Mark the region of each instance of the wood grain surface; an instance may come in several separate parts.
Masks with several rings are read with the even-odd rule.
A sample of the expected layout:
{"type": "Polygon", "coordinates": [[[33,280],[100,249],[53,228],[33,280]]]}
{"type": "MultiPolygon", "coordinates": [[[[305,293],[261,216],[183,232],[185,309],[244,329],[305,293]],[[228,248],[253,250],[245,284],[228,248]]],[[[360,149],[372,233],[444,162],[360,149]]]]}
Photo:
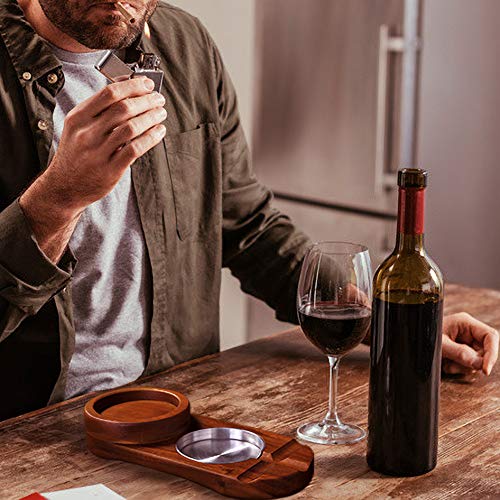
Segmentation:
{"type": "MultiPolygon", "coordinates": [[[[434,471],[416,478],[385,477],[371,471],[365,462],[366,441],[350,446],[312,446],[315,453],[315,474],[311,484],[293,499],[372,498],[440,499],[445,498],[500,498],[500,370],[498,364],[490,377],[477,376],[476,380],[446,379],[442,382],[438,466],[434,471]]],[[[166,387],[188,395],[194,413],[293,436],[298,425],[306,421],[321,418],[326,410],[328,365],[325,357],[310,344],[297,329],[180,365],[160,374],[141,380],[139,385],[166,387]]],[[[86,449],[83,421],[83,407],[90,394],[0,423],[0,499],[17,499],[34,491],[49,491],[102,483],[128,499],[174,499],[225,498],[192,482],[141,466],[98,458],[86,449]]],[[[340,414],[343,420],[367,427],[368,348],[360,347],[343,360],[340,367],[339,398],[340,414]]],[[[500,329],[500,291],[473,289],[449,285],[445,299],[446,312],[466,311],[500,329]]]]}
{"type": "Polygon", "coordinates": [[[260,457],[233,463],[201,463],[187,458],[176,451],[176,440],[167,442],[147,445],[124,445],[95,439],[91,435],[87,436],[87,448],[100,457],[123,460],[186,478],[228,496],[251,499],[261,499],[282,498],[302,490],[310,483],[314,470],[314,454],[310,447],[301,444],[291,437],[202,416],[192,415],[192,424],[188,432],[217,427],[238,427],[257,434],[265,443],[265,448],[260,457]]]}

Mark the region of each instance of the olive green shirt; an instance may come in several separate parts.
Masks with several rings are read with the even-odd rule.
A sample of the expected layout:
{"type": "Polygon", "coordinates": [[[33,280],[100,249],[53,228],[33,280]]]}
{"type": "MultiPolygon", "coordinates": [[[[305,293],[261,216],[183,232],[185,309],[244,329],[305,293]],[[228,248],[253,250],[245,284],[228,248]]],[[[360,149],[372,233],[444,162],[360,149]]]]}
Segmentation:
{"type": "MultiPolygon", "coordinates": [[[[305,235],[295,229],[288,218],[271,207],[272,195],[254,176],[238,113],[236,95],[214,43],[198,20],[180,9],[161,3],[150,20],[151,39],[139,39],[127,50],[126,61],[136,61],[141,50],[160,55],[165,76],[163,90],[169,115],[165,140],[132,165],[132,178],[153,276],[151,334],[146,373],[153,373],[178,363],[217,351],[219,347],[219,297],[222,266],[227,266],[240,281],[243,290],[264,300],[277,311],[277,318],[296,322],[295,296],[300,264],[309,242],[305,235]]],[[[19,195],[47,165],[53,132],[52,118],[56,96],[64,84],[62,66],[45,41],[35,33],[15,0],[0,0],[0,391],[2,398],[0,420],[61,400],[75,343],[72,315],[72,275],[77,263],[69,248],[56,266],[50,262],[40,249],[18,202],[19,195]]]]}

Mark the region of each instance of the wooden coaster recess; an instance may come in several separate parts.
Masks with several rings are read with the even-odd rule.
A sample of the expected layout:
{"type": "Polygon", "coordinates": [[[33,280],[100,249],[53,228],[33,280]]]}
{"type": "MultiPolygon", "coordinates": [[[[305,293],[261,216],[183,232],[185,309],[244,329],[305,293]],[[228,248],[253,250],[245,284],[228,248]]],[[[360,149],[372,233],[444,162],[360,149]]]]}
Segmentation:
{"type": "Polygon", "coordinates": [[[87,403],[84,410],[85,425],[87,433],[100,440],[123,444],[147,444],[174,440],[183,435],[190,425],[190,407],[188,399],[183,395],[175,391],[159,388],[145,387],[119,389],[106,392],[94,398],[87,403]]]}

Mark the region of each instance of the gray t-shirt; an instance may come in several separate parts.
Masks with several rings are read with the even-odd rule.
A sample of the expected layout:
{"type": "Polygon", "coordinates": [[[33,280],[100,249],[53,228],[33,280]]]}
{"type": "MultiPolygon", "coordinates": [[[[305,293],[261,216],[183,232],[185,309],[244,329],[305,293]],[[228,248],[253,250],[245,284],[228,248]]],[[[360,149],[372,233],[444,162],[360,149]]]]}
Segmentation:
{"type": "MultiPolygon", "coordinates": [[[[112,388],[137,379],[144,372],[149,336],[151,293],[151,277],[145,242],[131,179],[131,172],[128,168],[120,181],[107,196],[88,207],[80,218],[69,244],[78,261],[72,281],[72,291],[76,337],[75,351],[69,367],[65,399],[90,391],[112,388]]],[[[57,149],[61,136],[66,115],[69,111],[104,87],[108,82],[93,66],[105,52],[73,53],[52,46],[57,57],[62,61],[65,78],[64,87],[58,95],[53,117],[54,125],[53,151],[57,149]]],[[[104,161],[101,168],[108,168],[104,161]]]]}

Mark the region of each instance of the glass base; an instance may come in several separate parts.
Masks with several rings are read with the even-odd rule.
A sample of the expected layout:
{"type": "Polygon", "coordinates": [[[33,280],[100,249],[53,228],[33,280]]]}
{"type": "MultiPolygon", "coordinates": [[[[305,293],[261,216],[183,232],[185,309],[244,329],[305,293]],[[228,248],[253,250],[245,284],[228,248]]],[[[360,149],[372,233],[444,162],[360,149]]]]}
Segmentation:
{"type": "Polygon", "coordinates": [[[353,444],[365,438],[366,434],[363,429],[355,425],[343,424],[328,424],[324,421],[321,422],[305,424],[297,429],[297,437],[302,440],[318,444],[330,445],[333,444],[353,444]]]}

